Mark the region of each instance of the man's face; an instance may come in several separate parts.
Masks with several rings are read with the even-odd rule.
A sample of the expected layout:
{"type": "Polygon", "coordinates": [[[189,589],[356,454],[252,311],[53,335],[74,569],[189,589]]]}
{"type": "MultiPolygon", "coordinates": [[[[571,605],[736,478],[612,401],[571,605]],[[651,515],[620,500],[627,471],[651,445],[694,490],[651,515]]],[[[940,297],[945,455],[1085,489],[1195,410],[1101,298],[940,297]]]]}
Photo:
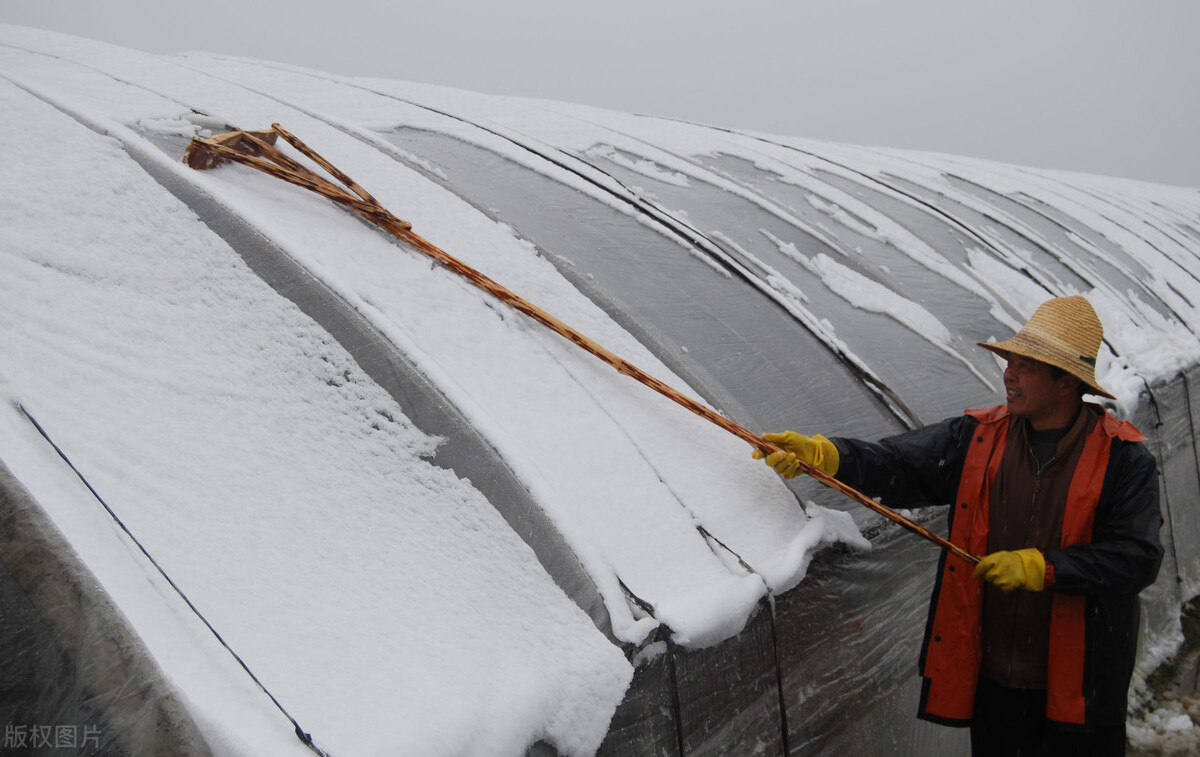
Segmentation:
{"type": "Polygon", "coordinates": [[[1027,418],[1035,429],[1059,428],[1069,424],[1074,416],[1076,402],[1075,381],[1070,375],[1054,378],[1049,365],[1020,355],[1010,354],[1004,374],[1004,380],[1008,409],[1012,415],[1027,418]]]}

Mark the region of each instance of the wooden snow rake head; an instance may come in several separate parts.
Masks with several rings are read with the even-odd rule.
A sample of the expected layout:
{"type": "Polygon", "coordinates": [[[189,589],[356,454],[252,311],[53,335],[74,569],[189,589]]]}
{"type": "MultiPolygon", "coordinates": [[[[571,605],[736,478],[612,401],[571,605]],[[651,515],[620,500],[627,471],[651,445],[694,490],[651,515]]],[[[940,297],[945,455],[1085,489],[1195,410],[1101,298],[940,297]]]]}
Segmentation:
{"type": "MultiPolygon", "coordinates": [[[[612,367],[741,439],[767,454],[779,451],[778,447],[655,378],[501,285],[484,274],[460,261],[413,232],[411,224],[393,215],[359,185],[296,137],[275,123],[270,130],[250,131],[237,130],[206,139],[194,138],[187,147],[183,159],[192,169],[209,170],[232,160],[322,195],[363,217],[515,309],[554,331],[612,367]],[[340,186],[288,156],[275,147],[276,137],[281,137],[338,181],[340,186]]],[[[801,462],[802,470],[818,481],[971,564],[977,564],[979,559],[940,536],[895,512],[820,470],[801,462]]]]}

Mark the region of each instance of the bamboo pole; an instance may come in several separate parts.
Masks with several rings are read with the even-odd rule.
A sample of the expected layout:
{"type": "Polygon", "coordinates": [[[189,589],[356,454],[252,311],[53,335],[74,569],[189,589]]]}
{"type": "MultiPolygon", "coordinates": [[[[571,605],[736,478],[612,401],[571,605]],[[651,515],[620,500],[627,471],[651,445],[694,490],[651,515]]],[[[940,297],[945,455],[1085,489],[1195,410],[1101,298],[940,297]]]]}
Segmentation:
{"type": "MultiPolygon", "coordinates": [[[[230,159],[324,196],[363,217],[493,296],[575,344],[621,373],[634,379],[693,413],[745,441],[766,455],[781,450],[777,446],[675,389],[622,358],[472,267],[462,262],[411,230],[411,224],[393,215],[359,185],[279,124],[273,124],[271,132],[236,131],[208,139],[194,138],[185,152],[184,161],[200,170],[212,168],[230,159]],[[276,133],[351,190],[340,187],[282,153],[273,144],[276,133]]],[[[800,460],[801,470],[823,484],[973,565],[980,559],[935,533],[893,511],[846,484],[800,460]]]]}

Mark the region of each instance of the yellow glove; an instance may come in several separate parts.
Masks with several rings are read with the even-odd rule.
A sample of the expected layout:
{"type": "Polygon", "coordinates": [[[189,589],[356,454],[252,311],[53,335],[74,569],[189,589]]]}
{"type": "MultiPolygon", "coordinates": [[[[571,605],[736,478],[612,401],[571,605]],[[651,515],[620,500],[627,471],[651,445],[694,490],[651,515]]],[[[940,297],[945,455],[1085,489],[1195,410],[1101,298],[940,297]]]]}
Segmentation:
{"type": "Polygon", "coordinates": [[[1045,563],[1042,553],[1038,549],[1028,548],[1015,551],[999,551],[983,556],[974,571],[974,577],[984,579],[1006,592],[1019,588],[1031,591],[1042,591],[1044,587],[1045,563]]]}
{"type": "MultiPolygon", "coordinates": [[[[805,463],[831,476],[836,473],[839,463],[839,455],[836,447],[825,437],[818,434],[811,437],[790,431],[779,433],[768,433],[763,435],[763,439],[781,448],[780,452],[775,452],[765,456],[765,462],[784,478],[791,479],[803,472],[800,468],[800,462],[805,463]]],[[[756,448],[753,453],[754,459],[764,459],[764,453],[756,448]]]]}

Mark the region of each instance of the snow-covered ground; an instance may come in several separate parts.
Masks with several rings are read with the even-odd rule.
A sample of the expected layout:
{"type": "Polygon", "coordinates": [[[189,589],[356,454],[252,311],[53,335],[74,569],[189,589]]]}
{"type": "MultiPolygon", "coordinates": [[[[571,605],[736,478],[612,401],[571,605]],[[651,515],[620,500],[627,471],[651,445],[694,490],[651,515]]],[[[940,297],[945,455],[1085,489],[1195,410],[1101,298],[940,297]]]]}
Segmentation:
{"type": "Polygon", "coordinates": [[[633,675],[632,663],[606,633],[633,649],[664,627],[681,646],[706,647],[738,634],[763,598],[797,586],[818,549],[834,542],[869,548],[849,514],[798,501],[738,440],[660,398],[323,200],[239,166],[195,173],[166,148],[231,124],[252,129],[279,122],[325,154],[425,237],[686,394],[699,394],[510,226],[441,186],[438,167],[386,138],[398,129],[427,130],[485,147],[624,212],[636,204],[646,225],[716,271],[737,270],[864,375],[885,385],[919,384],[904,360],[945,359],[978,397],[995,392],[997,367],[970,343],[1015,328],[1049,292],[1085,291],[1106,318],[1108,343],[1099,378],[1132,411],[1145,383],[1200,361],[1200,274],[1198,192],[1084,176],[1064,177],[953,158],[774,140],[578,107],[488,97],[400,82],[350,80],[263,63],[204,55],[156,56],[32,30],[0,27],[0,457],[42,504],[129,618],[219,754],[307,754],[287,722],[116,526],[16,406],[32,414],[149,552],[298,722],[333,754],[517,755],[541,739],[568,756],[595,753],[633,675]],[[613,626],[601,630],[561,589],[475,484],[430,461],[441,440],[420,429],[325,330],[261,280],[234,249],[142,166],[209,196],[307,269],[366,319],[469,420],[545,512],[598,590],[613,626]],[[959,262],[951,261],[846,185],[868,173],[883,187],[901,184],[993,220],[959,262]],[[710,186],[831,247],[815,255],[763,227],[747,238],[702,227],[695,247],[667,191],[710,186]],[[977,185],[1086,221],[1093,234],[996,215],[977,185]],[[805,208],[788,207],[705,161],[730,154],[807,196],[805,208]],[[954,305],[921,296],[921,276],[946,282],[993,319],[979,335],[959,330],[954,305]],[[887,359],[854,340],[906,335],[930,349],[887,359]],[[871,261],[871,245],[889,250],[889,264],[871,261]],[[467,111],[484,130],[447,116],[467,111]],[[1026,236],[1022,246],[1004,237],[1016,227],[1026,236]],[[1035,246],[1060,262],[1038,263],[1035,246]],[[945,178],[950,168],[978,185],[945,178]],[[659,195],[629,183],[641,176],[659,195]]]}

